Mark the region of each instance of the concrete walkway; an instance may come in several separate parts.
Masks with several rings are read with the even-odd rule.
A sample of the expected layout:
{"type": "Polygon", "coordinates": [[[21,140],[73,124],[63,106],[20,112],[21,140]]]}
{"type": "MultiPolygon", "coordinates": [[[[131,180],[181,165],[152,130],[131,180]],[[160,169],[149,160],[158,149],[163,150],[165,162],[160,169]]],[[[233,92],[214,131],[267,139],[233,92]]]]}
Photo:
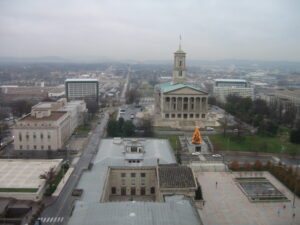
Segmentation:
{"type": "Polygon", "coordinates": [[[55,191],[52,195],[54,197],[60,196],[59,195],[64,186],[67,182],[74,169],[75,168],[70,167],[66,173],[65,174],[63,178],[62,178],[55,191]]]}
{"type": "Polygon", "coordinates": [[[234,175],[229,172],[196,172],[195,174],[199,182],[202,187],[205,204],[202,209],[197,209],[200,215],[204,225],[278,225],[295,225],[300,224],[300,201],[297,197],[295,204],[296,208],[292,207],[293,194],[283,185],[280,182],[267,172],[263,175],[291,201],[289,202],[271,202],[251,203],[238,187],[233,179],[234,175]],[[293,213],[295,213],[295,217],[293,217],[293,213]]]}

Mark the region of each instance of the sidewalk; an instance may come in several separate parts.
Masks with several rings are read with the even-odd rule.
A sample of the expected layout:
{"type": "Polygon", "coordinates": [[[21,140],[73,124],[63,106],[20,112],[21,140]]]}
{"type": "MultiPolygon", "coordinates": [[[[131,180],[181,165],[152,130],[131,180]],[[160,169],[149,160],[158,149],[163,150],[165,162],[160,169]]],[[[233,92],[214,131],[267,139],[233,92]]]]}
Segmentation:
{"type": "Polygon", "coordinates": [[[72,168],[70,167],[60,182],[57,187],[55,191],[52,195],[54,197],[58,197],[64,186],[67,182],[74,169],[72,166],[72,168]]]}

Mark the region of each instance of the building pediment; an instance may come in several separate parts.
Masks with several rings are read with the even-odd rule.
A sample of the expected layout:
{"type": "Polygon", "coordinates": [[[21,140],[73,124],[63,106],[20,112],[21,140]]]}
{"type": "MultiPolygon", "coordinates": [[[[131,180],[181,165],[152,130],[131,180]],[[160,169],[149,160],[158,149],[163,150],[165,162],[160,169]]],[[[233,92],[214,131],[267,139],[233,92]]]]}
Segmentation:
{"type": "Polygon", "coordinates": [[[174,94],[178,95],[176,94],[183,95],[207,95],[207,93],[203,91],[201,91],[191,87],[184,87],[180,88],[166,92],[164,93],[167,94],[174,94]]]}

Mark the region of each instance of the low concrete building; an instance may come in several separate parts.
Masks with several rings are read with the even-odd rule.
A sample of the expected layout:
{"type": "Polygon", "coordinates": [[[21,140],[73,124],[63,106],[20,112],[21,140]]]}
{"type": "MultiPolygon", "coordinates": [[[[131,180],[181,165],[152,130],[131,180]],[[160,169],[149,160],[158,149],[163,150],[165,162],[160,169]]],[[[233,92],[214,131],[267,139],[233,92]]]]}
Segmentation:
{"type": "Polygon", "coordinates": [[[63,98],[55,102],[42,102],[32,107],[31,113],[18,120],[14,126],[13,132],[14,136],[14,144],[15,150],[55,150],[62,149],[64,145],[76,128],[78,126],[83,123],[84,115],[87,111],[85,101],[74,101],[68,102],[63,98]]]}
{"type": "Polygon", "coordinates": [[[98,104],[99,92],[99,82],[97,79],[75,78],[73,79],[66,79],[65,82],[65,90],[66,96],[68,101],[75,100],[84,100],[89,99],[87,100],[95,101],[96,104],[98,104]]]}
{"type": "Polygon", "coordinates": [[[82,198],[76,202],[73,212],[68,224],[73,225],[90,225],[94,224],[105,225],[112,225],[141,224],[150,225],[154,224],[201,225],[202,223],[196,209],[191,202],[195,193],[196,184],[192,170],[187,167],[177,165],[173,152],[168,141],[161,139],[103,139],[100,143],[99,149],[93,163],[93,168],[82,175],[77,188],[83,190],[82,198]]]}
{"type": "Polygon", "coordinates": [[[37,201],[41,200],[45,189],[45,180],[40,179],[40,175],[50,170],[50,168],[54,168],[55,172],[59,171],[62,161],[62,159],[46,160],[33,160],[11,159],[0,159],[0,197],[7,198],[14,198],[20,200],[28,200],[37,201]]]}
{"type": "Polygon", "coordinates": [[[13,130],[14,138],[14,146],[15,150],[57,150],[62,148],[64,144],[70,136],[70,117],[68,113],[61,111],[56,111],[46,110],[44,111],[33,111],[28,115],[17,121],[15,125],[13,130]]]}
{"type": "Polygon", "coordinates": [[[214,81],[213,92],[214,96],[221,102],[226,102],[226,97],[229,95],[236,95],[242,97],[250,97],[252,100],[254,96],[254,90],[246,80],[240,79],[215,79],[214,81]]]}

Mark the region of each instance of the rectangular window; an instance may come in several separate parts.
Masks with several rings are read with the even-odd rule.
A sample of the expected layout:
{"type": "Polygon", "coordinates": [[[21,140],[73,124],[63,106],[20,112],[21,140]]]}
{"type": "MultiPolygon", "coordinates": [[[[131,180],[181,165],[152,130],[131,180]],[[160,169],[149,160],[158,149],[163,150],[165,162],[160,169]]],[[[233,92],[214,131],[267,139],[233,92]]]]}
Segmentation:
{"type": "Polygon", "coordinates": [[[136,182],[134,181],[136,181],[135,178],[131,178],[131,185],[135,185],[136,182]]]}
{"type": "Polygon", "coordinates": [[[34,144],[34,150],[38,149],[37,148],[36,144],[35,146],[34,144]]]}
{"type": "Polygon", "coordinates": [[[121,187],[121,195],[124,196],[126,195],[126,187],[121,187]]]}
{"type": "Polygon", "coordinates": [[[51,135],[49,133],[48,135],[48,139],[51,139],[51,135]]]}
{"type": "Polygon", "coordinates": [[[171,118],[175,118],[175,114],[170,115],[173,117],[171,118]]]}
{"type": "Polygon", "coordinates": [[[151,187],[150,192],[151,194],[155,194],[155,187],[151,187]]]}
{"type": "Polygon", "coordinates": [[[146,194],[146,190],[145,187],[141,187],[140,192],[141,195],[145,195],[146,194]]]}
{"type": "Polygon", "coordinates": [[[131,189],[131,195],[136,195],[136,189],[137,188],[133,187],[131,189]]]}
{"type": "Polygon", "coordinates": [[[49,144],[48,146],[48,150],[51,150],[51,146],[49,144]]]}
{"type": "Polygon", "coordinates": [[[131,177],[136,177],[136,173],[131,173],[131,177]]]}
{"type": "Polygon", "coordinates": [[[197,117],[195,118],[199,118],[199,114],[194,115],[197,117]]]}
{"type": "Polygon", "coordinates": [[[146,173],[141,173],[141,177],[146,177],[146,173]]]}
{"type": "Polygon", "coordinates": [[[131,146],[131,152],[137,152],[137,146],[131,146]]]}
{"type": "Polygon", "coordinates": [[[23,147],[22,145],[19,146],[20,148],[21,151],[23,147]]]}
{"type": "Polygon", "coordinates": [[[190,118],[193,118],[195,116],[192,114],[190,114],[190,118]]]}
{"type": "Polygon", "coordinates": [[[22,141],[22,133],[19,133],[19,141],[22,141]]]}
{"type": "Polygon", "coordinates": [[[126,177],[126,173],[121,173],[121,177],[126,177]]]}
{"type": "Polygon", "coordinates": [[[44,150],[44,146],[42,144],[41,146],[41,150],[44,150]]]}
{"type": "Polygon", "coordinates": [[[165,118],[169,118],[169,114],[165,114],[165,118]]]}
{"type": "Polygon", "coordinates": [[[36,133],[33,133],[33,139],[36,139],[36,133]]]}
{"type": "Polygon", "coordinates": [[[201,114],[203,115],[200,117],[205,118],[205,114],[201,114]]]}
{"type": "Polygon", "coordinates": [[[116,187],[112,187],[111,190],[111,194],[116,194],[116,187]]]}
{"type": "Polygon", "coordinates": [[[179,114],[178,113],[177,118],[181,118],[181,114],[179,114]]]}
{"type": "Polygon", "coordinates": [[[41,139],[43,139],[43,133],[41,133],[40,136],[41,139]]]}

